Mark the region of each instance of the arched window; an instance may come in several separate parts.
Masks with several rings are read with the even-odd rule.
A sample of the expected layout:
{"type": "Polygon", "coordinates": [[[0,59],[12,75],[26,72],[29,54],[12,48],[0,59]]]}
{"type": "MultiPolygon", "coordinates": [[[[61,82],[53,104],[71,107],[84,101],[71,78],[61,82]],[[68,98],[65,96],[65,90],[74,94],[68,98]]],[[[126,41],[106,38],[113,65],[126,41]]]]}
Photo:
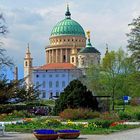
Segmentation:
{"type": "Polygon", "coordinates": [[[25,66],[29,65],[28,64],[27,60],[25,63],[25,66]]]}
{"type": "Polygon", "coordinates": [[[72,63],[74,63],[74,57],[72,57],[72,63]]]}
{"type": "Polygon", "coordinates": [[[66,62],[66,57],[67,56],[63,55],[63,62],[66,62]]]}
{"type": "Polygon", "coordinates": [[[32,61],[30,61],[30,68],[32,65],[32,61]]]}

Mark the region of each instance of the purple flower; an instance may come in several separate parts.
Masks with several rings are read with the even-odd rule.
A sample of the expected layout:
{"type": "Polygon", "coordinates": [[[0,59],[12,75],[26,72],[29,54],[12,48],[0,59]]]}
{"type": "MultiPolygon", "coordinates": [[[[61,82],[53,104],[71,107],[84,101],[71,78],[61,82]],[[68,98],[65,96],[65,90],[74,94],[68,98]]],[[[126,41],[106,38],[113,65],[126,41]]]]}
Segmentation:
{"type": "Polygon", "coordinates": [[[77,133],[81,131],[78,130],[59,130],[58,133],[77,133]]]}
{"type": "Polygon", "coordinates": [[[34,130],[34,133],[39,134],[56,134],[58,133],[53,130],[43,129],[37,129],[39,130],[34,130]]]}

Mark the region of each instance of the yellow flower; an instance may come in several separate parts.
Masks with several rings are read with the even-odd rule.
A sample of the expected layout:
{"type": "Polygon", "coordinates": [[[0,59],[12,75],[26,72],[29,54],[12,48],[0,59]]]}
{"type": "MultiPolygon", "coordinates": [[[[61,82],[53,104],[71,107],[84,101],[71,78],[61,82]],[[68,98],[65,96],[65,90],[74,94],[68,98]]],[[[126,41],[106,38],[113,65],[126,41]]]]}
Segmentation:
{"type": "Polygon", "coordinates": [[[68,120],[67,123],[69,125],[73,125],[74,123],[70,120],[68,120]]]}
{"type": "Polygon", "coordinates": [[[86,124],[85,123],[84,128],[87,128],[88,126],[88,124],[86,124]]]}

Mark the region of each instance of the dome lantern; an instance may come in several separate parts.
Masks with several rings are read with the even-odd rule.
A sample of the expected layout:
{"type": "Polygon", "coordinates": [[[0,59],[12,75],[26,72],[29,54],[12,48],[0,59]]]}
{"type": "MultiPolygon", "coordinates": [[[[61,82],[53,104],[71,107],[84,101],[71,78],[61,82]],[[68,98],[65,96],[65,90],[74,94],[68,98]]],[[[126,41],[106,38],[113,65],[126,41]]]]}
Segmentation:
{"type": "Polygon", "coordinates": [[[69,5],[67,3],[67,10],[65,14],[66,18],[67,19],[71,19],[71,14],[69,10],[69,5]]]}
{"type": "Polygon", "coordinates": [[[86,33],[87,35],[87,40],[88,38],[87,42],[88,40],[87,45],[86,47],[92,47],[92,45],[90,41],[90,31],[87,31],[86,33]]]}

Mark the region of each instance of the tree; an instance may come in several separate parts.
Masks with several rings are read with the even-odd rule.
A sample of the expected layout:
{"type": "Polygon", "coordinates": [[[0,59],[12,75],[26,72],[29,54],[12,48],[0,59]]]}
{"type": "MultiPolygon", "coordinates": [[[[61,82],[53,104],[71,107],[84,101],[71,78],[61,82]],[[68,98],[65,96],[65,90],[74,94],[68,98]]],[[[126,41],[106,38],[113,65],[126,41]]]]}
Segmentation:
{"type": "Polygon", "coordinates": [[[139,97],[140,96],[139,92],[140,94],[140,72],[138,71],[135,72],[127,76],[126,80],[127,84],[127,88],[129,91],[128,95],[132,97],[139,97]]]}
{"type": "Polygon", "coordinates": [[[38,99],[40,93],[38,89],[38,87],[29,87],[29,88],[27,91],[24,84],[23,85],[24,81],[23,79],[9,82],[8,78],[7,80],[6,77],[7,76],[2,76],[1,74],[0,79],[0,104],[5,104],[13,102],[16,103],[21,102],[25,102],[34,101],[38,99]]]}
{"type": "Polygon", "coordinates": [[[128,84],[126,79],[128,75],[134,72],[135,68],[135,66],[130,58],[128,58],[127,54],[121,49],[120,48],[117,52],[113,51],[110,52],[105,55],[105,58],[104,56],[101,66],[102,64],[102,84],[104,87],[104,91],[111,95],[112,99],[112,110],[114,110],[114,103],[115,97],[122,97],[124,95],[128,94],[128,87],[127,89],[128,84]]]}
{"type": "Polygon", "coordinates": [[[56,101],[54,109],[54,112],[56,115],[61,112],[65,109],[70,108],[88,108],[93,110],[97,110],[98,108],[98,103],[95,97],[93,97],[92,92],[86,89],[88,88],[82,84],[79,80],[74,80],[72,81],[71,81],[69,85],[63,90],[65,91],[61,93],[60,96],[56,101]]]}
{"type": "Polygon", "coordinates": [[[128,25],[131,27],[131,30],[129,34],[127,34],[128,38],[129,38],[128,41],[128,46],[127,46],[129,50],[130,50],[132,54],[132,58],[133,58],[138,67],[139,70],[140,67],[140,15],[138,18],[134,19],[133,20],[131,24],[128,25]]]}
{"type": "MultiPolygon", "coordinates": [[[[1,47],[1,45],[4,43],[0,42],[0,69],[2,72],[2,69],[6,67],[6,66],[11,67],[13,66],[13,62],[11,58],[8,58],[10,57],[5,54],[6,50],[1,47]]],[[[5,25],[5,20],[2,14],[0,14],[0,36],[1,36],[5,35],[8,31],[7,32],[7,27],[5,25]]]]}
{"type": "Polygon", "coordinates": [[[0,104],[4,104],[9,103],[9,102],[13,97],[14,99],[14,91],[15,83],[12,82],[8,83],[8,79],[7,81],[6,76],[2,76],[1,74],[0,79],[0,104]]]}
{"type": "Polygon", "coordinates": [[[29,87],[27,91],[27,89],[25,85],[21,85],[23,86],[18,86],[20,87],[16,88],[15,94],[16,92],[15,97],[15,101],[18,102],[28,102],[37,101],[35,100],[39,99],[40,92],[38,88],[39,87],[31,86],[29,87]]]}
{"type": "Polygon", "coordinates": [[[95,95],[101,95],[102,87],[101,83],[100,82],[100,65],[90,65],[86,70],[86,75],[82,76],[84,77],[81,77],[80,81],[85,85],[88,87],[87,88],[91,90],[94,94],[95,95]]]}

